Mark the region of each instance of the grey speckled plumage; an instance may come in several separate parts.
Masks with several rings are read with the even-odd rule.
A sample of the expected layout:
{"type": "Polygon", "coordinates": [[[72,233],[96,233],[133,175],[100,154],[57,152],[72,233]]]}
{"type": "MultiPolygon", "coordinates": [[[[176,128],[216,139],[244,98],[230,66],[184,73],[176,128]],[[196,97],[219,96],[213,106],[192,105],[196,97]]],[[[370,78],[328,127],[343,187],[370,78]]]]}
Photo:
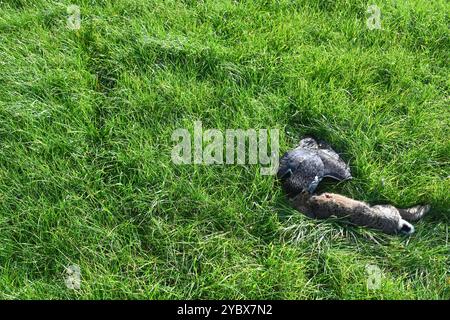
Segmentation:
{"type": "Polygon", "coordinates": [[[307,137],[301,140],[298,147],[285,153],[280,160],[277,176],[281,181],[285,192],[291,197],[305,191],[311,194],[314,192],[321,180],[325,177],[330,177],[337,180],[346,180],[351,178],[350,168],[330,146],[324,142],[318,142],[312,138],[307,137]]]}

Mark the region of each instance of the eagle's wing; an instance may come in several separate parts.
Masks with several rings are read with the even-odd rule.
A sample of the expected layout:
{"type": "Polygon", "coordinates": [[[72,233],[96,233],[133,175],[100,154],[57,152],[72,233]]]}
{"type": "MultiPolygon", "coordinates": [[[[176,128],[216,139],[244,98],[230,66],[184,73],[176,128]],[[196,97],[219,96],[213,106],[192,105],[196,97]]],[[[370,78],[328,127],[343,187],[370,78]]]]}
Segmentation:
{"type": "Polygon", "coordinates": [[[298,149],[294,149],[284,154],[280,161],[279,169],[277,175],[282,182],[283,188],[289,196],[294,196],[305,191],[311,193],[313,193],[324,176],[324,165],[320,157],[314,152],[310,150],[298,149]]]}
{"type": "Polygon", "coordinates": [[[317,154],[321,159],[324,165],[324,176],[333,178],[337,180],[346,180],[352,178],[350,168],[342,159],[328,144],[324,142],[320,142],[318,151],[317,149],[317,154]]]}

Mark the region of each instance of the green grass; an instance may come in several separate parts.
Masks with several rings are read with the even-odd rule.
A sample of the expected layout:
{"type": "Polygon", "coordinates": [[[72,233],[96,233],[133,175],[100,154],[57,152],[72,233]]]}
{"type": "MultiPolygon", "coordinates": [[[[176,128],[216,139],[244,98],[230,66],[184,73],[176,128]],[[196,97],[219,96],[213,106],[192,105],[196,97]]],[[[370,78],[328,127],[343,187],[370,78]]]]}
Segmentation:
{"type": "Polygon", "coordinates": [[[366,25],[368,2],[359,0],[321,1],[146,1],[142,0],[96,1],[0,0],[0,299],[72,298],[81,299],[131,298],[136,299],[242,298],[253,299],[449,299],[450,146],[449,73],[449,3],[444,0],[375,1],[381,10],[382,30],[369,30],[366,25]],[[292,147],[303,134],[313,134],[328,141],[350,161],[354,180],[339,184],[325,184],[321,190],[330,190],[372,203],[390,203],[401,207],[430,202],[432,209],[426,218],[415,225],[417,232],[411,237],[392,236],[334,221],[314,221],[291,209],[273,176],[260,176],[258,165],[176,165],[171,162],[172,132],[178,128],[191,128],[195,120],[203,121],[203,127],[220,129],[279,128],[282,153],[292,147]],[[83,276],[80,290],[67,289],[64,282],[66,265],[79,265],[83,276]],[[80,31],[66,28],[67,4],[79,4],[82,18],[80,31]],[[366,264],[377,265],[384,273],[379,290],[368,290],[366,264]]]}

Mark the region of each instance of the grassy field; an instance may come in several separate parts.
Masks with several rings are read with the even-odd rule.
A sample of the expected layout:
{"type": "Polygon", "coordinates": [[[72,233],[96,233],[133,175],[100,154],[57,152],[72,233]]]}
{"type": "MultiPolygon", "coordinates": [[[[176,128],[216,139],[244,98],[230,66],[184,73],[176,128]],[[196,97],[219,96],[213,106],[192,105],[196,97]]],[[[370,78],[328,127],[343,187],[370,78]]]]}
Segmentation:
{"type": "Polygon", "coordinates": [[[356,0],[290,1],[148,1],[140,0],[96,1],[0,0],[0,299],[107,299],[126,298],[135,299],[242,298],[257,299],[450,299],[450,260],[449,229],[450,215],[449,4],[446,0],[375,1],[381,12],[381,29],[370,30],[366,24],[370,2],[356,0]],[[274,176],[260,176],[260,165],[176,165],[171,161],[172,133],[177,127],[192,130],[194,121],[202,121],[204,129],[280,129],[280,152],[290,149],[305,133],[327,140],[350,162],[354,180],[338,184],[325,183],[320,190],[334,191],[372,203],[390,203],[400,207],[430,202],[432,209],[411,237],[391,236],[336,221],[314,221],[291,209],[274,176]],[[79,265],[82,285],[78,290],[65,287],[66,266],[79,265]],[[67,6],[76,3],[82,13],[80,30],[67,28],[67,6]],[[379,267],[382,276],[379,288],[369,288],[367,265],[379,267]]]}

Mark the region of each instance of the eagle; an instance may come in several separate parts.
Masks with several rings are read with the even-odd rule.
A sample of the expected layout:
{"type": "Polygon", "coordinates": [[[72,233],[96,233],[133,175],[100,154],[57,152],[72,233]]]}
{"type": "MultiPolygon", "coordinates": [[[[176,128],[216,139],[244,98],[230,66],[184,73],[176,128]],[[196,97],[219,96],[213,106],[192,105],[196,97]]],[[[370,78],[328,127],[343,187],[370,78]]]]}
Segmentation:
{"type": "Polygon", "coordinates": [[[287,152],[281,157],[277,174],[278,179],[282,181],[282,187],[289,197],[293,197],[300,193],[305,192],[313,194],[322,179],[326,177],[329,177],[339,181],[351,179],[352,178],[348,164],[344,162],[338,154],[324,141],[317,141],[311,137],[306,137],[302,139],[297,147],[287,152]]]}

